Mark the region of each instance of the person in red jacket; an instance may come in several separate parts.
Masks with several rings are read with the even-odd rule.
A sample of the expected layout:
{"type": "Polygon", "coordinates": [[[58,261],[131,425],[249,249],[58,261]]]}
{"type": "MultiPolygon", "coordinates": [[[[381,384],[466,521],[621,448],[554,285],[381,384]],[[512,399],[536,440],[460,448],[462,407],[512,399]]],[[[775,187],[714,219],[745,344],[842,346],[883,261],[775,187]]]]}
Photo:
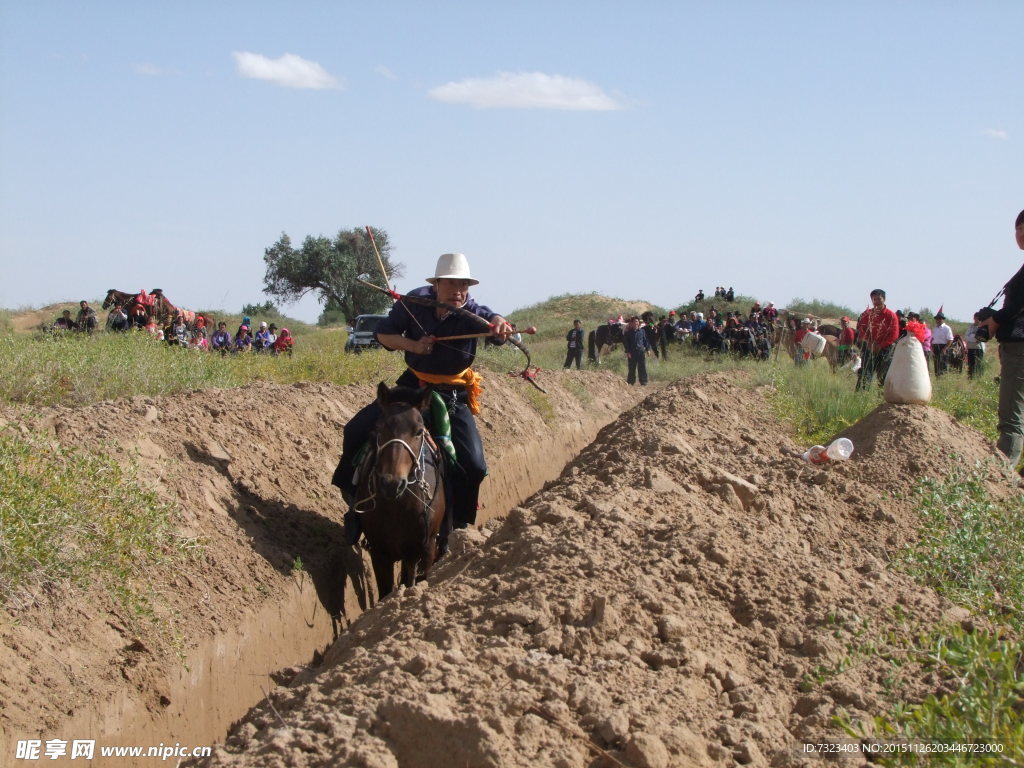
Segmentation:
{"type": "Polygon", "coordinates": [[[895,312],[886,307],[886,292],[881,289],[873,289],[870,294],[872,305],[861,314],[857,326],[857,336],[861,346],[862,366],[858,373],[856,390],[866,389],[872,378],[877,375],[879,387],[883,384],[891,359],[894,345],[899,335],[899,322],[895,312]]]}
{"type": "Polygon", "coordinates": [[[844,315],[841,319],[841,329],[837,341],[838,361],[838,365],[845,365],[849,359],[850,353],[855,341],[855,331],[850,325],[850,318],[844,315]]]}

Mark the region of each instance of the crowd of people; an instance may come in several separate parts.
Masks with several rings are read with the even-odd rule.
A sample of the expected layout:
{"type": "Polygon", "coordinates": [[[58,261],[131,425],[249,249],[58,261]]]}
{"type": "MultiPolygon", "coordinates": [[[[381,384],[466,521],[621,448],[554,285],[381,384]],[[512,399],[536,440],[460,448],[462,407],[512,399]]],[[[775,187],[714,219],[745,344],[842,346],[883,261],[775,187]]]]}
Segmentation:
{"type": "MultiPolygon", "coordinates": [[[[230,334],[224,321],[217,323],[216,329],[209,333],[214,324],[214,319],[201,314],[179,313],[168,323],[161,327],[153,317],[141,312],[129,315],[120,304],[115,304],[109,311],[105,326],[107,331],[117,333],[135,330],[147,332],[157,340],[177,348],[217,352],[221,354],[253,352],[275,355],[293,353],[295,341],[289,330],[265,321],[260,322],[257,332],[253,333],[251,317],[244,317],[236,332],[230,334]]],[[[70,310],[64,310],[49,329],[56,333],[78,332],[92,334],[98,329],[97,313],[86,300],[82,300],[76,317],[72,318],[70,310]]]]}
{"type": "MultiPolygon", "coordinates": [[[[781,318],[775,304],[755,302],[747,313],[736,310],[721,312],[713,305],[706,312],[693,311],[677,314],[674,310],[656,320],[651,312],[628,318],[608,318],[608,325],[622,329],[613,339],[623,341],[629,367],[628,382],[647,383],[645,356],[667,358],[672,345],[684,345],[712,354],[729,353],[766,361],[780,339],[797,365],[805,364],[814,356],[811,345],[803,343],[808,334],[818,334],[811,339],[831,344],[834,350],[836,367],[847,366],[857,373],[856,389],[863,389],[873,380],[883,384],[896,340],[910,332],[921,342],[926,360],[937,378],[966,365],[968,378],[979,376],[984,368],[985,339],[982,319],[977,315],[963,334],[957,334],[951,329],[941,308],[934,316],[934,325],[929,328],[919,313],[887,309],[885,290],[875,289],[870,294],[871,305],[860,315],[855,325],[847,315],[841,318],[839,327],[823,325],[820,319],[788,314],[781,318]],[[641,331],[642,340],[632,335],[641,331]]],[[[567,350],[563,368],[581,367],[586,332],[578,318],[566,335],[567,350]]],[[[715,293],[727,296],[731,290],[719,287],[715,293]]]]}

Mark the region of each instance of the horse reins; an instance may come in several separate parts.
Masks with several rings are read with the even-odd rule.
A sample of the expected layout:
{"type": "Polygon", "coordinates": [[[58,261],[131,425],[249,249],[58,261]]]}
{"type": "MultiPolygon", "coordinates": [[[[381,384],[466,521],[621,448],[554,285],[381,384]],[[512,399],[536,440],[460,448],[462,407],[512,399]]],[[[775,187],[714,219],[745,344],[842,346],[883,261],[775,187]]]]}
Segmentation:
{"type": "MultiPolygon", "coordinates": [[[[417,494],[413,488],[418,487],[426,491],[427,487],[425,468],[427,447],[433,444],[425,427],[418,432],[421,439],[419,451],[415,451],[406,441],[400,438],[393,438],[376,447],[375,456],[379,457],[384,448],[394,443],[401,445],[413,457],[414,467],[411,473],[400,481],[398,492],[395,496],[395,500],[399,499],[407,492],[411,493],[427,510],[431,509],[435,498],[438,484],[434,486],[434,495],[428,500],[417,494]]],[[[377,492],[376,481],[377,471],[369,472],[367,480],[369,495],[355,504],[354,508],[357,514],[362,514],[372,509],[375,504],[377,492]],[[367,509],[358,509],[367,502],[371,503],[367,509]]],[[[432,452],[436,454],[436,446],[432,452]]],[[[436,465],[436,471],[441,471],[436,465]]]]}

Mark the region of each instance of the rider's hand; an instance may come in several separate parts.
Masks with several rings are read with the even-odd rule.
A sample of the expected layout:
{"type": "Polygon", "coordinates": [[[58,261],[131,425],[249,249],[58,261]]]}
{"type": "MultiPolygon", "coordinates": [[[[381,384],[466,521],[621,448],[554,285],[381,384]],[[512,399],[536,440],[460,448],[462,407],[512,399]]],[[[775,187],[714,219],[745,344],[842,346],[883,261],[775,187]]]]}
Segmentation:
{"type": "Polygon", "coordinates": [[[413,343],[414,348],[409,350],[415,354],[424,355],[428,355],[432,353],[434,342],[434,338],[431,336],[424,336],[413,343]]]}
{"type": "Polygon", "coordinates": [[[494,315],[491,319],[491,323],[493,327],[492,335],[505,341],[516,331],[506,319],[499,315],[494,315]]]}

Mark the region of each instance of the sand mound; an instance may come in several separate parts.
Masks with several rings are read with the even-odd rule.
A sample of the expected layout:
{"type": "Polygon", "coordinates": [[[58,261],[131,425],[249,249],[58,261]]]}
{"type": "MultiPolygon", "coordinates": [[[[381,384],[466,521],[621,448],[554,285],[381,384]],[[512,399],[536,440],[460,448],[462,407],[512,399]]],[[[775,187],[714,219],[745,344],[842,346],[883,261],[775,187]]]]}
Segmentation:
{"type": "MultiPolygon", "coordinates": [[[[725,375],[706,375],[656,391],[608,427],[547,487],[498,522],[458,535],[452,554],[425,583],[396,595],[362,616],[329,650],[320,669],[298,671],[234,729],[227,743],[205,765],[286,766],[586,766],[817,765],[800,752],[800,744],[834,734],[830,718],[841,711],[860,718],[884,712],[890,699],[913,701],[935,690],[937,682],[923,675],[904,679],[886,691],[887,663],[868,654],[848,656],[854,633],[959,620],[963,613],[885,565],[891,554],[915,533],[914,519],[892,494],[907,491],[916,478],[946,468],[935,446],[953,447],[968,462],[993,456],[983,438],[928,407],[884,406],[845,433],[856,445],[853,460],[812,468],[788,453],[800,448],[774,419],[763,392],[736,387],[725,375]]],[[[993,483],[1006,483],[993,469],[993,483]]]]}

